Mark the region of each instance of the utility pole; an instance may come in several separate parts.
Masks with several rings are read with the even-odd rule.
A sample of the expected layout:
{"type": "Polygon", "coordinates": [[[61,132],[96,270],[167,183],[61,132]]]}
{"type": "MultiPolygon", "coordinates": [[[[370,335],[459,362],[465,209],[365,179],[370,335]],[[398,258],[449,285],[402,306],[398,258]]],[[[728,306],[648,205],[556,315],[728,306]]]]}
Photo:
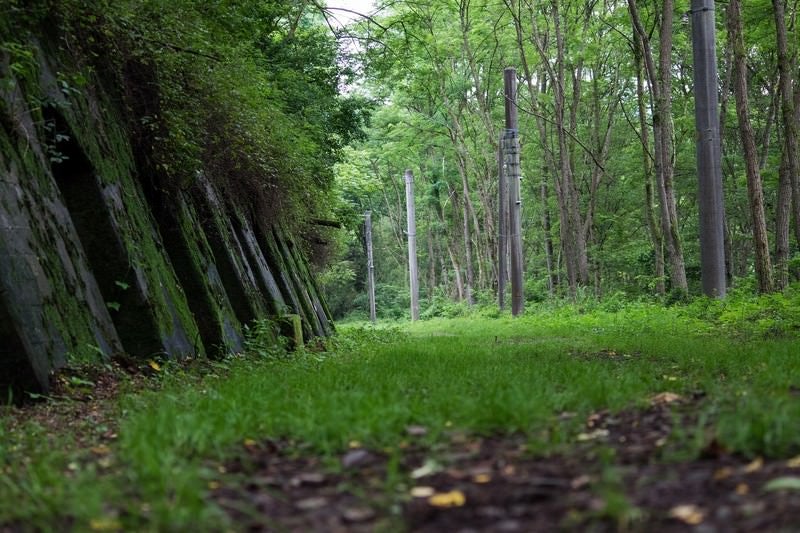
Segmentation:
{"type": "Polygon", "coordinates": [[[417,263],[415,213],[413,172],[411,170],[406,170],[404,175],[406,188],[407,219],[408,251],[410,283],[411,309],[411,318],[414,322],[419,319],[419,293],[417,263]]]}
{"type": "Polygon", "coordinates": [[[505,132],[503,142],[503,150],[505,158],[505,173],[508,189],[509,220],[508,231],[510,245],[512,316],[519,316],[524,309],[522,244],[521,239],[520,153],[518,129],[517,96],[517,80],[515,68],[506,68],[504,72],[505,107],[505,132]]]}
{"type": "Polygon", "coordinates": [[[376,322],[375,280],[374,273],[373,251],[371,211],[366,211],[365,216],[365,232],[367,252],[368,281],[370,316],[370,320],[373,324],[376,322]]]}
{"type": "Polygon", "coordinates": [[[498,147],[498,188],[499,192],[498,201],[499,212],[498,213],[498,252],[497,256],[498,266],[498,304],[501,311],[505,309],[505,290],[507,282],[508,270],[508,245],[507,238],[508,216],[508,188],[504,168],[504,164],[503,143],[504,137],[501,133],[500,141],[498,147]]]}
{"type": "Polygon", "coordinates": [[[721,170],[721,152],[719,132],[719,106],[717,88],[717,72],[715,42],[715,14],[714,0],[691,0],[694,77],[697,167],[698,175],[701,272],[703,292],[708,296],[721,298],[726,295],[726,279],[724,245],[724,209],[721,170]]]}

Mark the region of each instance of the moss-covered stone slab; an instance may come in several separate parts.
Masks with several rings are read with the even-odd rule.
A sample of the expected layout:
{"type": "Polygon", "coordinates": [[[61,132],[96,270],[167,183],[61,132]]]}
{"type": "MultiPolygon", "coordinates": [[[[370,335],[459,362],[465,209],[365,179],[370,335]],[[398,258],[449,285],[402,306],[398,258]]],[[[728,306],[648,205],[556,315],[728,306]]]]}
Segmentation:
{"type": "Polygon", "coordinates": [[[328,333],[325,329],[320,321],[318,313],[308,288],[308,284],[300,267],[297,261],[297,257],[292,251],[284,234],[283,230],[276,226],[273,226],[273,234],[285,266],[285,270],[296,293],[300,302],[302,312],[300,313],[303,317],[305,322],[309,323],[314,336],[326,336],[328,333]]]}
{"type": "Polygon", "coordinates": [[[217,271],[236,316],[241,324],[247,324],[258,318],[266,317],[269,313],[267,306],[258,287],[256,276],[247,260],[245,251],[223,201],[216,189],[208,178],[200,175],[191,188],[191,203],[196,210],[213,256],[217,271]]]}
{"type": "Polygon", "coordinates": [[[285,314],[288,309],[282,293],[258,241],[251,225],[245,216],[236,210],[232,210],[232,217],[238,232],[239,239],[245,251],[245,258],[249,263],[270,312],[275,315],[285,314]]]}
{"type": "Polygon", "coordinates": [[[213,356],[242,351],[243,347],[242,326],[232,306],[218,270],[211,247],[203,229],[200,218],[187,193],[175,193],[176,198],[161,192],[148,198],[168,255],[173,265],[199,329],[200,335],[208,355],[213,356]]]}
{"type": "MultiPolygon", "coordinates": [[[[284,259],[271,225],[265,222],[261,222],[256,225],[256,236],[266,259],[272,270],[276,275],[276,282],[291,312],[303,318],[305,312],[300,300],[290,268],[284,259]]],[[[315,335],[310,322],[307,318],[300,321],[304,336],[309,339],[315,335]]]]}
{"type": "Polygon", "coordinates": [[[294,240],[290,238],[286,232],[281,232],[283,235],[290,252],[294,258],[301,281],[302,286],[307,292],[318,321],[323,332],[323,336],[331,335],[334,331],[333,324],[330,313],[318,288],[315,280],[311,273],[305,256],[301,250],[296,245],[294,240]]]}
{"type": "Polygon", "coordinates": [[[38,94],[48,104],[42,107],[42,121],[47,126],[38,132],[50,152],[50,170],[72,219],[125,351],[135,356],[148,357],[156,355],[178,358],[205,354],[197,326],[153,220],[138,179],[127,134],[112,106],[103,95],[87,88],[82,91],[64,91],[57,72],[67,67],[55,68],[50,65],[57,58],[41,55],[38,94]]]}
{"type": "Polygon", "coordinates": [[[105,358],[123,349],[68,212],[49,171],[46,150],[34,134],[36,127],[19,91],[3,94],[4,122],[11,125],[11,131],[0,129],[0,394],[5,400],[9,388],[18,397],[25,391],[47,391],[50,371],[69,362],[87,362],[105,358]]]}

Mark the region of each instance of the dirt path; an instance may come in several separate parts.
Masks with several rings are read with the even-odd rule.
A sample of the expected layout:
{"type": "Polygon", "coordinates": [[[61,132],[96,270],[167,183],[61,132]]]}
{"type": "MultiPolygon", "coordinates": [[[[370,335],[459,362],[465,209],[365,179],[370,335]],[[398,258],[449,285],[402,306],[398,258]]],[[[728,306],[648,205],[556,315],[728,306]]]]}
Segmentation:
{"type": "MultiPolygon", "coordinates": [[[[394,455],[355,447],[339,458],[338,465],[323,465],[319,459],[287,454],[282,443],[247,443],[241,458],[221,466],[220,482],[212,484],[211,498],[228,512],[242,531],[365,531],[405,529],[424,532],[459,531],[690,531],[800,531],[800,460],[780,461],[747,460],[729,454],[712,442],[697,461],[665,462],[675,413],[691,418],[692,403],[663,396],[645,411],[630,411],[611,416],[603,412],[590,416],[571,453],[532,458],[523,436],[472,438],[454,432],[448,444],[431,451],[412,444],[394,455]],[[769,483],[777,479],[795,489],[769,490],[769,483]]],[[[412,435],[424,432],[424,428],[409,428],[412,435]]]]}

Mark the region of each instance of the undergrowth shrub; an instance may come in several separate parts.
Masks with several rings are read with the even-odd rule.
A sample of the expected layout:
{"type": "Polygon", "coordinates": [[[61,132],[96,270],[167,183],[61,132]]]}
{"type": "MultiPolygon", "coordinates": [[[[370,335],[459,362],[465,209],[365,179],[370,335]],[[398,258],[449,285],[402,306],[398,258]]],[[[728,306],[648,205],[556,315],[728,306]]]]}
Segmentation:
{"type": "Polygon", "coordinates": [[[277,324],[273,321],[266,319],[257,319],[253,323],[244,326],[244,330],[245,338],[244,345],[246,353],[265,359],[282,359],[288,357],[287,345],[288,339],[279,335],[279,330],[277,324]]]}

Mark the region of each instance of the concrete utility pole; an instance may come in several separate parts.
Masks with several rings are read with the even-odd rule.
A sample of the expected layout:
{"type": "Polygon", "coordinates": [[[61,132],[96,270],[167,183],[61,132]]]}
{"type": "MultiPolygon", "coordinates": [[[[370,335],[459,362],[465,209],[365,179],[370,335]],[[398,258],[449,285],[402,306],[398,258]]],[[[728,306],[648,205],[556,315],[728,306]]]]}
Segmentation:
{"type": "Polygon", "coordinates": [[[508,246],[507,238],[508,216],[508,188],[504,168],[503,141],[505,136],[501,135],[498,147],[498,189],[499,191],[498,204],[498,302],[500,311],[505,310],[505,289],[507,284],[508,246]]]}
{"type": "Polygon", "coordinates": [[[365,233],[367,252],[369,302],[370,310],[370,321],[375,324],[376,320],[375,282],[374,271],[373,252],[371,210],[365,213],[365,233]]]}
{"type": "Polygon", "coordinates": [[[506,68],[504,72],[505,106],[505,119],[506,125],[503,143],[508,191],[509,219],[508,231],[510,243],[511,280],[512,302],[512,316],[518,316],[524,311],[523,268],[522,245],[521,239],[520,154],[518,128],[517,101],[517,80],[515,68],[506,68]]]}
{"type": "Polygon", "coordinates": [[[717,88],[717,68],[716,64],[714,0],[691,0],[696,132],[697,169],[698,172],[701,272],[703,291],[705,295],[723,298],[726,294],[726,278],[724,244],[724,209],[721,170],[721,153],[719,131],[719,106],[717,88]]]}
{"type": "Polygon", "coordinates": [[[404,175],[406,188],[407,219],[408,251],[410,283],[411,309],[411,318],[414,322],[419,319],[419,295],[416,238],[414,191],[413,174],[411,170],[406,170],[404,175]]]}

